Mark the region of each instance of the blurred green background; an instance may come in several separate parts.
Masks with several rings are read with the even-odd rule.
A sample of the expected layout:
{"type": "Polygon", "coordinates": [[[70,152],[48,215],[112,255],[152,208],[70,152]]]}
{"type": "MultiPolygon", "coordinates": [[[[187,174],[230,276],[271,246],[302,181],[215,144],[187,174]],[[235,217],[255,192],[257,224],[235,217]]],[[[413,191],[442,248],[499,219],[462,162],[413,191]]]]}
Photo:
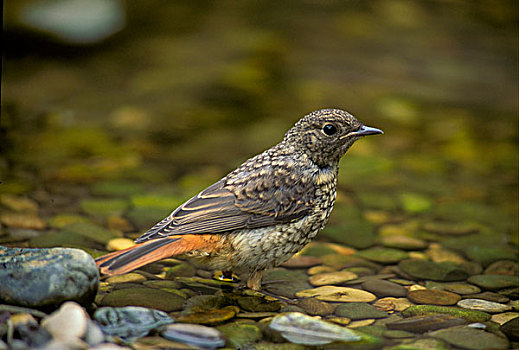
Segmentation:
{"type": "MultiPolygon", "coordinates": [[[[180,1],[136,0],[112,3],[112,12],[104,11],[104,22],[91,26],[97,30],[106,27],[105,33],[86,43],[67,37],[31,20],[45,18],[53,1],[4,1],[4,47],[0,151],[1,193],[30,198],[38,204],[38,215],[52,228],[52,218],[65,213],[77,214],[105,224],[108,217],[126,216],[141,232],[187,198],[228,173],[246,159],[278,142],[286,130],[304,114],[325,107],[345,108],[368,125],[383,129],[386,135],[361,140],[342,161],[338,204],[382,214],[382,221],[395,217],[424,222],[428,220],[475,223],[498,244],[517,243],[518,153],[518,86],[517,1],[417,1],[395,0],[361,1],[180,1]]],[[[73,8],[72,28],[88,20],[89,11],[73,8]]],[[[331,227],[350,215],[338,208],[331,227]]]]}

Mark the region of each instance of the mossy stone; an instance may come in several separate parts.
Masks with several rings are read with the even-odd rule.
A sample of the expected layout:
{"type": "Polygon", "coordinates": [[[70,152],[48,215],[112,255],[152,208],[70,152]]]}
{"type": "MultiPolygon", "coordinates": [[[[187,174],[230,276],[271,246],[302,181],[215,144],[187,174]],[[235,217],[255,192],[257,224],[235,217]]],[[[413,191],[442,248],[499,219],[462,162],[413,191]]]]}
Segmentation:
{"type": "Polygon", "coordinates": [[[111,306],[115,307],[130,306],[139,306],[161,310],[167,312],[177,311],[182,310],[185,300],[181,297],[175,294],[164,291],[159,289],[142,287],[133,287],[131,288],[121,289],[113,291],[103,297],[101,301],[101,306],[111,306]]]}
{"type": "Polygon", "coordinates": [[[360,251],[356,253],[356,256],[364,258],[378,263],[385,264],[393,264],[405,259],[409,258],[408,253],[402,250],[390,248],[371,248],[366,250],[360,251]]]}
{"type": "Polygon", "coordinates": [[[404,272],[414,277],[419,279],[439,281],[457,281],[466,279],[468,275],[466,271],[462,270],[453,264],[447,263],[437,263],[425,260],[417,259],[408,259],[400,262],[398,266],[404,272]]]}
{"type": "Polygon", "coordinates": [[[229,345],[237,349],[244,349],[246,345],[254,343],[261,339],[262,333],[259,327],[253,324],[250,324],[233,322],[217,327],[217,329],[221,332],[227,337],[229,345]]]}
{"type": "Polygon", "coordinates": [[[359,302],[352,302],[339,305],[335,310],[335,314],[339,316],[346,317],[352,320],[382,318],[389,316],[386,312],[380,310],[367,303],[359,302]]]}
{"type": "Polygon", "coordinates": [[[430,315],[439,314],[445,314],[464,319],[471,323],[480,322],[485,322],[492,318],[490,314],[480,311],[460,308],[456,307],[441,306],[431,305],[414,305],[409,307],[402,311],[402,315],[405,317],[418,316],[430,315]]]}

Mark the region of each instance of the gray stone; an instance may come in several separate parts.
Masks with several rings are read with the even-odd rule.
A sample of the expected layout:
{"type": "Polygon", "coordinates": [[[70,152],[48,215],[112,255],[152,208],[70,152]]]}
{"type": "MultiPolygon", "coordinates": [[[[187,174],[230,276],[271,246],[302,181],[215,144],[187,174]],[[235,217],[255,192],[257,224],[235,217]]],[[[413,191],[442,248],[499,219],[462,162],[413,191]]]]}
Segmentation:
{"type": "Polygon", "coordinates": [[[504,333],[513,341],[519,341],[519,316],[508,321],[501,325],[499,329],[504,333]]]}
{"type": "Polygon", "coordinates": [[[417,259],[408,259],[400,262],[398,266],[402,271],[414,277],[419,279],[439,281],[457,281],[466,279],[468,277],[468,273],[449,263],[437,263],[429,261],[417,259]]]}
{"type": "Polygon", "coordinates": [[[217,329],[205,326],[194,324],[171,324],[162,329],[161,335],[165,338],[171,340],[194,345],[203,349],[212,349],[224,346],[226,342],[222,333],[217,329]]]}
{"type": "Polygon", "coordinates": [[[450,344],[460,348],[474,350],[497,349],[508,349],[509,343],[506,339],[480,329],[473,328],[466,326],[460,326],[443,329],[428,333],[428,336],[440,339],[450,344]]]}
{"type": "Polygon", "coordinates": [[[335,311],[335,314],[339,316],[346,317],[352,320],[382,318],[389,316],[387,313],[376,308],[367,303],[357,302],[353,302],[351,303],[346,303],[338,306],[335,311]]]}
{"type": "Polygon", "coordinates": [[[39,307],[58,304],[68,300],[76,301],[80,303],[89,303],[94,299],[99,283],[99,274],[93,258],[85,252],[79,249],[63,248],[41,249],[19,248],[8,248],[0,246],[0,282],[0,301],[4,303],[32,307],[39,307]]]}
{"type": "Polygon", "coordinates": [[[168,314],[162,311],[142,307],[130,306],[117,308],[111,307],[103,307],[98,309],[94,314],[94,318],[99,324],[103,333],[109,336],[115,336],[128,341],[142,337],[148,334],[152,330],[168,324],[175,322],[168,314]]]}
{"type": "Polygon", "coordinates": [[[458,302],[457,306],[464,308],[475,310],[478,310],[490,313],[499,313],[512,310],[511,306],[481,299],[465,299],[458,302]]]}
{"type": "Polygon", "coordinates": [[[396,297],[405,297],[407,294],[407,290],[402,286],[398,284],[389,281],[378,279],[368,279],[362,284],[362,288],[373,293],[379,297],[389,297],[387,296],[396,297]]]}
{"type": "Polygon", "coordinates": [[[415,316],[409,317],[386,324],[387,329],[406,331],[416,333],[422,333],[435,330],[466,324],[466,320],[454,316],[443,314],[435,314],[437,315],[415,316]]]}

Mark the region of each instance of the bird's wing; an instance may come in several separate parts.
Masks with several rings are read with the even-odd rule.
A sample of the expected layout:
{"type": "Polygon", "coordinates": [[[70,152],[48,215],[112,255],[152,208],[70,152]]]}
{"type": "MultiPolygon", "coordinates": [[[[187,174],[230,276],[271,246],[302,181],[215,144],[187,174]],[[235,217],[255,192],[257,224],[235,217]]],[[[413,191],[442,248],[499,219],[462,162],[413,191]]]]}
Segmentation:
{"type": "Polygon", "coordinates": [[[137,243],[172,235],[189,234],[223,233],[240,229],[257,228],[288,222],[302,217],[310,211],[315,194],[315,189],[312,183],[307,177],[292,173],[292,177],[287,175],[287,169],[275,169],[268,167],[260,172],[246,172],[240,173],[230,179],[225,178],[209,187],[179,207],[166,218],[158,223],[136,240],[137,243]]]}

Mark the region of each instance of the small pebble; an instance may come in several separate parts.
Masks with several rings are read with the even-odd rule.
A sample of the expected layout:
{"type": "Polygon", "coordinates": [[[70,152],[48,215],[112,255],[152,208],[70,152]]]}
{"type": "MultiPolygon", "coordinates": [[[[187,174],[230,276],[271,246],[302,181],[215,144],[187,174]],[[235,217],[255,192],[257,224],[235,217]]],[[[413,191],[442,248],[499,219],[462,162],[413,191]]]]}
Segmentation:
{"type": "Polygon", "coordinates": [[[166,326],[165,326],[161,332],[161,336],[167,339],[184,343],[187,343],[205,349],[213,349],[223,347],[226,342],[222,333],[215,328],[213,328],[196,324],[171,324],[166,326]]]}
{"type": "Polygon", "coordinates": [[[457,303],[461,298],[459,295],[451,292],[439,290],[433,290],[428,289],[424,290],[416,290],[408,292],[407,298],[414,303],[419,304],[442,305],[453,305],[457,303]]]}
{"type": "Polygon", "coordinates": [[[460,300],[457,304],[457,306],[464,308],[483,311],[490,313],[501,313],[506,311],[510,311],[512,308],[511,306],[493,302],[485,300],[479,299],[466,299],[460,300]]]}
{"type": "Polygon", "coordinates": [[[43,319],[41,325],[46,329],[57,339],[65,341],[73,340],[82,338],[86,334],[89,318],[87,313],[81,306],[74,302],[65,302],[59,309],[47,317],[43,319]]]}

